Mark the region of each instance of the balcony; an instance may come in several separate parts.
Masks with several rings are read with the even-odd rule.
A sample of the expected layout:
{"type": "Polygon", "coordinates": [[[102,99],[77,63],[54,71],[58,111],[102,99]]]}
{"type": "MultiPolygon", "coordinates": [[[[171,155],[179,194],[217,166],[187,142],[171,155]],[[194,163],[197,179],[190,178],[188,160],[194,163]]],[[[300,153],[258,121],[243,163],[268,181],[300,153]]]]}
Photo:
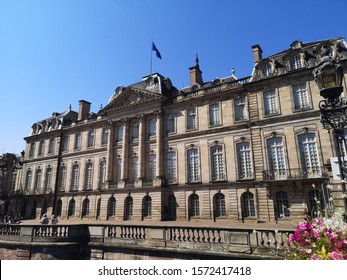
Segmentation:
{"type": "Polygon", "coordinates": [[[288,180],[305,179],[324,178],[328,177],[328,175],[326,171],[323,167],[319,167],[317,168],[309,168],[303,169],[299,168],[295,169],[285,169],[271,170],[267,170],[263,171],[263,180],[266,181],[273,181],[288,180]]]}

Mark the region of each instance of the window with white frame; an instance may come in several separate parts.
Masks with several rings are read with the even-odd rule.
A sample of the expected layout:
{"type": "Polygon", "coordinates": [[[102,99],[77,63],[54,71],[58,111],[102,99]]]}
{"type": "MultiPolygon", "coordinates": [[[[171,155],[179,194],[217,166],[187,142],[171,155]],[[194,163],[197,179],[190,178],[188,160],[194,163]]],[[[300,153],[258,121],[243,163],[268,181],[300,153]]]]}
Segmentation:
{"type": "Polygon", "coordinates": [[[219,103],[214,103],[209,106],[209,114],[210,126],[214,126],[222,124],[221,123],[221,114],[220,107],[219,103]]]}
{"type": "Polygon", "coordinates": [[[277,97],[277,95],[275,91],[273,89],[272,91],[268,91],[263,93],[265,115],[269,115],[278,114],[279,112],[277,97]]]}
{"type": "Polygon", "coordinates": [[[200,170],[199,155],[199,151],[197,148],[194,148],[187,150],[187,165],[188,179],[187,177],[188,182],[199,182],[200,180],[200,170]]]}
{"type": "Polygon", "coordinates": [[[83,201],[82,206],[82,217],[84,217],[89,216],[90,212],[90,200],[87,198],[86,197],[83,201]]]}
{"type": "Polygon", "coordinates": [[[237,150],[238,170],[238,179],[254,179],[253,166],[251,154],[250,143],[248,142],[237,143],[237,150]]]}
{"type": "Polygon", "coordinates": [[[134,139],[138,139],[139,137],[139,121],[134,121],[132,124],[132,137],[133,141],[134,139]]]}
{"type": "Polygon", "coordinates": [[[25,186],[25,190],[28,191],[30,190],[32,178],[32,172],[31,170],[27,170],[26,177],[25,186]]]}
{"type": "Polygon", "coordinates": [[[75,142],[74,149],[76,150],[80,150],[81,148],[82,138],[82,134],[79,132],[78,131],[75,135],[75,142]]]}
{"type": "Polygon", "coordinates": [[[300,55],[293,55],[289,60],[289,64],[290,70],[294,70],[302,68],[302,64],[300,55]]]}
{"type": "Polygon", "coordinates": [[[120,182],[122,178],[121,177],[122,161],[122,159],[121,158],[117,158],[116,161],[116,165],[115,180],[116,182],[120,182]]]}
{"type": "Polygon", "coordinates": [[[44,148],[45,144],[44,146],[44,141],[40,141],[39,144],[38,156],[42,156],[44,153],[44,148]]]}
{"type": "Polygon", "coordinates": [[[53,137],[51,140],[50,138],[49,145],[49,149],[48,153],[50,154],[54,154],[55,146],[55,140],[53,137]]]}
{"type": "Polygon", "coordinates": [[[148,174],[147,179],[150,180],[154,180],[154,179],[156,175],[156,155],[154,154],[150,154],[148,158],[148,174]]]}
{"type": "Polygon", "coordinates": [[[241,203],[242,217],[244,218],[248,218],[255,217],[255,212],[254,197],[253,193],[252,193],[248,191],[241,195],[241,203]]]}
{"type": "Polygon", "coordinates": [[[104,145],[108,144],[109,130],[109,129],[110,128],[106,127],[102,129],[102,139],[101,144],[104,145]]]}
{"type": "Polygon", "coordinates": [[[189,217],[196,217],[200,215],[199,206],[199,196],[197,194],[193,194],[189,196],[189,217]]]}
{"type": "Polygon", "coordinates": [[[187,110],[187,130],[194,129],[198,128],[197,127],[197,110],[196,108],[192,108],[187,110]]]}
{"type": "Polygon", "coordinates": [[[67,169],[65,165],[64,164],[61,168],[60,178],[59,182],[60,180],[60,191],[65,191],[66,187],[67,170],[67,169]]]}
{"type": "Polygon", "coordinates": [[[176,131],[175,126],[175,115],[173,114],[169,114],[167,117],[167,133],[174,133],[176,131]]]}
{"type": "Polygon", "coordinates": [[[302,166],[304,170],[306,175],[309,177],[319,176],[321,174],[320,169],[320,165],[319,161],[317,145],[315,133],[304,133],[306,134],[299,135],[299,143],[301,158],[302,166]]]}
{"type": "Polygon", "coordinates": [[[214,197],[214,216],[218,218],[219,217],[225,217],[226,215],[225,198],[224,194],[220,193],[217,193],[214,197]]]}
{"type": "Polygon", "coordinates": [[[131,158],[131,163],[130,174],[130,178],[129,178],[131,182],[133,182],[137,180],[138,178],[138,157],[135,156],[131,158]]]}
{"type": "Polygon", "coordinates": [[[46,171],[45,186],[45,191],[47,192],[51,191],[52,183],[52,168],[50,167],[48,167],[46,171]]]}
{"type": "Polygon", "coordinates": [[[289,207],[289,202],[287,192],[281,191],[280,191],[276,193],[275,200],[275,214],[277,218],[283,218],[288,217],[290,216],[289,207]]]}
{"type": "Polygon", "coordinates": [[[273,137],[275,138],[268,139],[267,142],[268,150],[269,164],[270,170],[274,179],[282,179],[287,177],[287,173],[284,154],[283,141],[282,137],[273,137]]]}
{"type": "Polygon", "coordinates": [[[148,195],[146,195],[143,200],[143,217],[150,217],[152,214],[152,200],[150,196],[148,195]]]}
{"type": "Polygon", "coordinates": [[[72,168],[71,186],[71,190],[75,191],[78,190],[79,178],[79,166],[78,164],[74,164],[72,168]]]}
{"type": "Polygon", "coordinates": [[[93,170],[93,166],[92,162],[88,162],[86,165],[85,178],[85,188],[88,189],[92,189],[93,170]]]}
{"type": "Polygon", "coordinates": [[[117,133],[117,142],[119,142],[123,141],[123,135],[124,127],[125,127],[123,123],[122,125],[118,126],[117,133]]]}
{"type": "Polygon", "coordinates": [[[172,151],[167,153],[166,168],[166,178],[167,182],[171,183],[176,182],[177,178],[177,165],[176,152],[174,151],[172,151]]]}
{"type": "Polygon", "coordinates": [[[105,183],[106,179],[106,160],[102,160],[100,163],[100,184],[101,184],[105,183]]]}
{"type": "Polygon", "coordinates": [[[294,109],[297,110],[304,110],[310,108],[309,98],[307,88],[305,83],[303,83],[301,84],[293,85],[292,88],[294,104],[294,109]]]}
{"type": "Polygon", "coordinates": [[[225,176],[224,157],[224,153],[223,148],[221,145],[211,146],[210,151],[211,165],[212,181],[218,181],[225,180],[225,176]]]}
{"type": "Polygon", "coordinates": [[[96,130],[92,129],[88,132],[88,141],[87,145],[88,147],[92,147],[94,146],[95,136],[95,131],[96,130]]]}
{"type": "Polygon", "coordinates": [[[40,190],[41,186],[42,174],[41,169],[37,169],[36,171],[35,186],[35,190],[40,190]]]}
{"type": "Polygon", "coordinates": [[[149,136],[155,136],[156,134],[156,129],[157,119],[156,117],[152,117],[149,121],[149,136]]]}
{"type": "Polygon", "coordinates": [[[64,136],[62,142],[63,140],[62,145],[62,150],[63,152],[67,152],[68,150],[68,136],[64,136]]]}
{"type": "Polygon", "coordinates": [[[239,98],[234,100],[235,120],[237,121],[244,120],[248,119],[247,118],[246,101],[246,98],[242,97],[244,98],[239,98]]]}
{"type": "Polygon", "coordinates": [[[264,65],[262,69],[262,74],[264,77],[268,77],[272,75],[272,68],[270,64],[268,63],[264,65]]]}
{"type": "Polygon", "coordinates": [[[35,143],[31,143],[30,145],[29,152],[29,157],[34,157],[35,149],[35,143]]]}
{"type": "Polygon", "coordinates": [[[108,217],[112,217],[116,216],[116,199],[113,197],[111,197],[108,202],[108,217]]]}

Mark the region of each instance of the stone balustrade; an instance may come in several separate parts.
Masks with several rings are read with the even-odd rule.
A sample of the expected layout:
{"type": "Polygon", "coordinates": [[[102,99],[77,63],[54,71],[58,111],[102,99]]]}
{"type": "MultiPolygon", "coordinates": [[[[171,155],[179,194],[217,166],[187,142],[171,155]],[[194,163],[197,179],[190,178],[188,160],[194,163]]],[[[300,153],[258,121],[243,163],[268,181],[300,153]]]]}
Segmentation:
{"type": "Polygon", "coordinates": [[[36,243],[45,242],[52,243],[67,242],[78,243],[91,248],[95,247],[99,248],[102,247],[109,248],[113,247],[137,250],[162,250],[196,255],[203,254],[230,256],[243,256],[247,255],[251,258],[274,258],[279,257],[284,250],[290,247],[288,240],[289,235],[293,231],[257,229],[258,230],[246,229],[216,228],[206,227],[172,226],[133,225],[115,224],[92,224],[66,225],[62,224],[58,225],[30,225],[16,224],[14,225],[0,225],[0,246],[5,242],[29,242],[33,247],[36,243]]]}

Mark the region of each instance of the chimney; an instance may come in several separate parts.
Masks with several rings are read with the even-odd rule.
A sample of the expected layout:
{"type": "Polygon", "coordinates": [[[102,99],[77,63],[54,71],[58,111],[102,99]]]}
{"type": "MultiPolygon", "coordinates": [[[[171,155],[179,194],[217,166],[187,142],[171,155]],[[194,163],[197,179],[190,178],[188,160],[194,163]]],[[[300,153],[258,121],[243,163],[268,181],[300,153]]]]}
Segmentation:
{"type": "Polygon", "coordinates": [[[253,55],[254,63],[255,63],[259,62],[262,58],[262,54],[263,52],[260,46],[258,44],[253,46],[252,45],[253,55]]]}
{"type": "Polygon", "coordinates": [[[195,83],[202,85],[203,83],[202,75],[202,71],[200,70],[199,65],[198,55],[196,55],[196,65],[192,67],[189,68],[190,72],[190,84],[191,88],[195,83]]]}
{"type": "Polygon", "coordinates": [[[81,120],[87,117],[89,112],[90,112],[91,104],[90,102],[84,100],[80,100],[79,103],[78,120],[81,120]]]}

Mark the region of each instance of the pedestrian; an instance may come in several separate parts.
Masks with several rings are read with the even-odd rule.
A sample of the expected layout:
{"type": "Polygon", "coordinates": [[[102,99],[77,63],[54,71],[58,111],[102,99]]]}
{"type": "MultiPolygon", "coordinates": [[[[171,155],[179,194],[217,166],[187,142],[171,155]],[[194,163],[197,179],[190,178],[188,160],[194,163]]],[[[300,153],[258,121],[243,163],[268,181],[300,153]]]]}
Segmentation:
{"type": "Polygon", "coordinates": [[[42,224],[48,224],[49,222],[49,220],[46,214],[43,214],[43,215],[40,222],[42,224]]]}
{"type": "Polygon", "coordinates": [[[53,214],[51,218],[51,224],[57,224],[58,222],[58,218],[53,214]]]}
{"type": "Polygon", "coordinates": [[[9,220],[8,223],[11,224],[15,224],[16,223],[14,218],[11,216],[9,216],[9,220]]]}

